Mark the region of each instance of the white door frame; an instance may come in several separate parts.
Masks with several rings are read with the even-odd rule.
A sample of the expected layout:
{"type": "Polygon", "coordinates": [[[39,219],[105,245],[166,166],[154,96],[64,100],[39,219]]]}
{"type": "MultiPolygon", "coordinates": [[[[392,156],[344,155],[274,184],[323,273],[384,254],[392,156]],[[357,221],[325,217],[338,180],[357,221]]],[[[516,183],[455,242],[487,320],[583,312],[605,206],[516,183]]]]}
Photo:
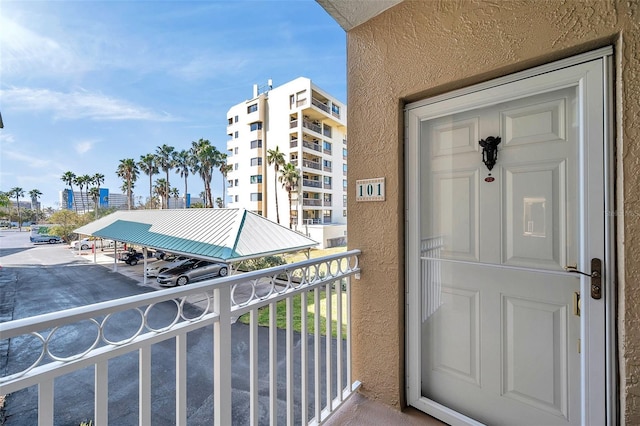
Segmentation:
{"type": "Polygon", "coordinates": [[[416,179],[420,170],[420,150],[419,141],[421,121],[487,106],[565,87],[577,87],[579,95],[579,115],[582,121],[579,139],[582,147],[586,139],[592,143],[579,151],[580,174],[579,178],[580,206],[580,232],[585,237],[589,229],[603,228],[601,236],[588,235],[579,255],[579,267],[589,270],[591,257],[601,257],[604,267],[604,290],[602,299],[596,300],[589,297],[590,281],[586,276],[581,281],[582,311],[592,313],[581,317],[581,351],[584,356],[581,369],[581,401],[582,424],[616,424],[617,417],[615,340],[615,236],[613,226],[613,195],[614,169],[613,165],[612,88],[612,47],[607,47],[446,94],[407,105],[405,109],[406,229],[405,244],[406,266],[406,337],[407,347],[406,370],[407,400],[409,404],[450,424],[475,425],[479,423],[421,395],[420,332],[420,279],[419,275],[420,219],[420,179],[416,179]],[[587,90],[604,91],[604,102],[600,103],[584,95],[587,90]],[[596,188],[605,194],[603,211],[601,199],[589,198],[590,188],[596,188]],[[500,86],[516,82],[506,91],[500,86]],[[594,157],[601,158],[604,153],[604,162],[593,161],[594,157]],[[602,340],[592,341],[592,335],[601,336],[602,340]],[[601,125],[600,119],[604,120],[604,133],[601,125]],[[588,176],[584,176],[584,170],[589,170],[588,176]],[[593,152],[604,148],[604,152],[593,152]]]}

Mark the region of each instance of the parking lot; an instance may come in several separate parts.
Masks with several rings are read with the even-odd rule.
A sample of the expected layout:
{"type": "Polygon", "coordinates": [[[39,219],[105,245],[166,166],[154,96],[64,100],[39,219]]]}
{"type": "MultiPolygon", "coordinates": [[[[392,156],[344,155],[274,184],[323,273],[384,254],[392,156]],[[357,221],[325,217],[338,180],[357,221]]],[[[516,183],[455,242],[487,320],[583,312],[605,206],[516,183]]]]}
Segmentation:
{"type": "MultiPolygon", "coordinates": [[[[4,322],[157,290],[161,288],[153,280],[143,281],[144,263],[129,267],[121,262],[114,263],[113,253],[84,251],[79,253],[62,244],[31,244],[28,232],[0,231],[0,321],[4,322]]],[[[189,424],[210,424],[213,408],[212,327],[192,331],[188,336],[188,414],[189,424]]],[[[138,425],[137,372],[137,357],[130,354],[109,361],[109,409],[110,423],[121,425],[138,425]]],[[[55,425],[75,425],[93,419],[93,369],[89,368],[55,380],[55,425]]],[[[153,409],[153,425],[171,425],[175,423],[175,342],[168,341],[154,346],[152,363],[153,409]]],[[[249,326],[236,322],[232,327],[232,373],[233,425],[249,424],[248,396],[249,392],[249,326]]],[[[37,390],[32,387],[7,396],[4,411],[6,425],[37,425],[37,390]]],[[[0,339],[0,370],[4,376],[29,366],[35,356],[33,348],[27,341],[16,338],[9,342],[0,339]]],[[[265,350],[258,352],[258,380],[260,384],[259,411],[263,417],[259,423],[268,423],[269,353],[265,350]]],[[[278,360],[278,424],[286,423],[285,361],[278,360]]],[[[83,339],[81,333],[73,329],[59,341],[62,346],[73,346],[83,339]]],[[[258,346],[268,348],[268,328],[259,327],[258,346]]],[[[284,354],[285,330],[278,330],[278,354],[284,354]]],[[[298,350],[302,343],[298,333],[294,333],[294,350],[298,350]]],[[[124,333],[134,325],[124,322],[119,324],[124,333]]],[[[168,308],[163,314],[169,318],[176,313],[168,308]]],[[[294,358],[295,369],[300,371],[299,359],[294,358]]],[[[313,342],[310,336],[306,344],[312,348],[313,342]]],[[[300,416],[300,408],[296,407],[294,416],[300,416]]]]}

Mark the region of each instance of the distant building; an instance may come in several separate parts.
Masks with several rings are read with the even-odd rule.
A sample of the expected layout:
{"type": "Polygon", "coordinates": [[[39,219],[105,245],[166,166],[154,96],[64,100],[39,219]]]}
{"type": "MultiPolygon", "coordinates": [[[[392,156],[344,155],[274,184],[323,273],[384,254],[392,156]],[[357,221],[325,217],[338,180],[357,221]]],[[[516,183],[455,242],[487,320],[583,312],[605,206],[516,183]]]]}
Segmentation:
{"type": "MultiPolygon", "coordinates": [[[[61,209],[76,210],[94,211],[95,205],[93,198],[84,192],[76,191],[71,192],[71,189],[65,189],[59,192],[59,201],[61,209]]],[[[100,195],[99,204],[100,208],[106,208],[127,209],[127,199],[126,195],[113,193],[110,193],[108,188],[100,188],[100,195]]]]}
{"type": "MultiPolygon", "coordinates": [[[[95,204],[93,198],[89,196],[84,192],[74,191],[72,194],[70,189],[66,189],[59,192],[59,199],[61,208],[75,211],[76,207],[80,211],[94,211],[95,204]]],[[[123,210],[128,208],[127,198],[126,194],[110,193],[108,188],[100,188],[100,208],[113,208],[123,210]]],[[[169,208],[185,208],[185,202],[183,197],[169,199],[169,208]]],[[[192,197],[187,193],[187,206],[189,207],[193,204],[203,202],[202,198],[192,197]]],[[[131,204],[133,209],[139,205],[134,201],[138,198],[134,197],[131,204]]],[[[23,203],[21,200],[21,208],[23,203]]]]}
{"type": "Polygon", "coordinates": [[[227,114],[227,132],[230,138],[227,143],[228,156],[227,163],[233,167],[228,173],[227,208],[244,208],[276,221],[278,216],[276,209],[276,192],[280,223],[302,232],[322,243],[322,247],[345,244],[346,236],[346,203],[347,141],[346,108],[344,104],[318,87],[308,78],[301,77],[275,88],[270,85],[263,88],[254,85],[252,98],[231,107],[227,114]],[[268,165],[267,160],[268,151],[277,148],[284,154],[285,162],[294,164],[299,171],[301,179],[289,205],[288,193],[277,179],[273,165],[268,165]]]}

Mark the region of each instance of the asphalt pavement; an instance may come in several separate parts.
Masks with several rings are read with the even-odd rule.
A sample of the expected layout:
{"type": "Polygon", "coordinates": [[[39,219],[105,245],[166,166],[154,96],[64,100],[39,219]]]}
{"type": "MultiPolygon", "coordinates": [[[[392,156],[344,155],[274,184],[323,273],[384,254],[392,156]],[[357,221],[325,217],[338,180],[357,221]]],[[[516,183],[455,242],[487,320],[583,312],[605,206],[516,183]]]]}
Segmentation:
{"type": "MultiPolygon", "coordinates": [[[[153,280],[145,282],[142,273],[144,265],[128,266],[119,261],[115,272],[112,253],[77,253],[67,245],[33,244],[29,242],[29,232],[0,231],[0,322],[18,319],[161,289],[153,280]]],[[[188,347],[188,425],[211,425],[213,411],[212,326],[189,333],[187,341],[188,347]]],[[[109,360],[109,421],[115,425],[138,425],[138,358],[136,352],[109,360]]],[[[94,373],[91,367],[55,380],[55,425],[76,426],[93,418],[93,393],[94,373]]],[[[152,348],[152,425],[175,425],[175,342],[172,338],[152,348]]],[[[249,425],[249,326],[236,322],[232,327],[232,377],[233,425],[249,425]]],[[[0,423],[8,426],[37,425],[37,388],[32,387],[7,396],[0,423]]],[[[19,371],[35,359],[34,342],[28,338],[4,339],[0,337],[0,372],[3,376],[19,371]]],[[[268,328],[259,327],[258,375],[260,424],[269,424],[269,373],[268,328]]],[[[285,330],[278,330],[278,424],[286,424],[285,330]]],[[[81,346],[91,339],[85,336],[82,326],[59,331],[55,344],[62,355],[66,348],[81,346]]],[[[299,333],[294,333],[295,396],[300,396],[300,352],[302,344],[299,333]]],[[[124,335],[137,324],[125,316],[108,331],[124,335]]],[[[175,308],[169,304],[158,307],[158,321],[175,317],[175,308]]],[[[313,413],[313,371],[309,368],[310,413],[313,413]]],[[[314,344],[311,335],[306,342],[313,367],[314,344]]],[[[300,403],[296,399],[295,424],[301,424],[300,403]]],[[[324,354],[325,339],[321,339],[320,353],[324,354]]],[[[321,362],[322,377],[326,370],[321,362]]],[[[323,401],[326,393],[324,388],[321,393],[323,401]]]]}

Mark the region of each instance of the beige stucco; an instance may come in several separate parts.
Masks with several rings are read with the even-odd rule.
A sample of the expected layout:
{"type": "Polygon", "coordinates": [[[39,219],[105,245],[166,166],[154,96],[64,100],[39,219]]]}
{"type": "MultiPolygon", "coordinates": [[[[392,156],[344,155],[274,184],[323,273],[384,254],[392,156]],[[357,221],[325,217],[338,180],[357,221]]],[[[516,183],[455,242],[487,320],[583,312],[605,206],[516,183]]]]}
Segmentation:
{"type": "Polygon", "coordinates": [[[354,285],[353,344],[355,378],[363,383],[361,390],[366,396],[399,408],[404,406],[404,224],[403,107],[406,103],[607,45],[614,45],[616,70],[615,96],[617,173],[618,269],[618,343],[621,417],[625,424],[640,424],[640,119],[640,5],[639,1],[563,1],[559,0],[511,1],[413,1],[407,0],[348,32],[349,178],[349,247],[362,249],[362,276],[354,285]],[[387,192],[385,202],[355,202],[355,180],[385,176],[387,192]]]}

